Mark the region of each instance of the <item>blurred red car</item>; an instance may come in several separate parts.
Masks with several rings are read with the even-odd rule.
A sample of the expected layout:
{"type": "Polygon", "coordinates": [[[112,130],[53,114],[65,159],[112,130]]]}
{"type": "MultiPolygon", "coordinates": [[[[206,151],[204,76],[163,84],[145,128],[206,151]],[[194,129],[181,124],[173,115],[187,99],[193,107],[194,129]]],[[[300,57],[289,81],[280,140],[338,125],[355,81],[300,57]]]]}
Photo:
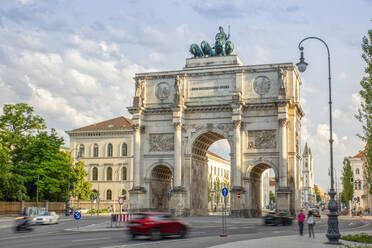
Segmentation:
{"type": "Polygon", "coordinates": [[[174,217],[167,213],[159,212],[146,212],[134,214],[132,219],[128,223],[128,231],[132,239],[134,239],[138,236],[144,235],[148,236],[153,240],[157,240],[162,238],[162,236],[178,235],[182,238],[186,237],[189,230],[188,226],[184,223],[177,220],[174,217]]]}

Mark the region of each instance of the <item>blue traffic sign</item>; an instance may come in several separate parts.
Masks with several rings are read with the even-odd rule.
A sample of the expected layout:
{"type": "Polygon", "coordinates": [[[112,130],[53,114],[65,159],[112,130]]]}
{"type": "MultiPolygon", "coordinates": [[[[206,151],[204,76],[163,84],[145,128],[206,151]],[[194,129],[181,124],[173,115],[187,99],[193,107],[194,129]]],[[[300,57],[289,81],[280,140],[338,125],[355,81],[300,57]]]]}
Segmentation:
{"type": "Polygon", "coordinates": [[[227,188],[223,188],[222,190],[222,194],[225,198],[228,194],[228,189],[227,188]]]}
{"type": "Polygon", "coordinates": [[[73,214],[75,220],[77,220],[77,221],[81,219],[81,213],[78,211],[74,212],[74,216],[73,214]]]}

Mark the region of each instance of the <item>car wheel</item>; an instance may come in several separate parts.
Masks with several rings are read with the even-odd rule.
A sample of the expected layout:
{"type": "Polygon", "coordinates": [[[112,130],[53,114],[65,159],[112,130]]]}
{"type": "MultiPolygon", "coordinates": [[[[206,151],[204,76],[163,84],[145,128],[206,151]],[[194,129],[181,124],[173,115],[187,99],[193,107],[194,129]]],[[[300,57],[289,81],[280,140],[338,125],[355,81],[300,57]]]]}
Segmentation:
{"type": "Polygon", "coordinates": [[[161,233],[159,228],[153,228],[151,231],[151,240],[157,240],[161,239],[161,233]]]}
{"type": "Polygon", "coordinates": [[[187,235],[187,228],[183,226],[180,228],[179,234],[181,238],[185,238],[187,235]]]}
{"type": "Polygon", "coordinates": [[[132,235],[130,236],[132,240],[135,240],[136,238],[136,234],[132,233],[134,234],[130,234],[132,235]]]}

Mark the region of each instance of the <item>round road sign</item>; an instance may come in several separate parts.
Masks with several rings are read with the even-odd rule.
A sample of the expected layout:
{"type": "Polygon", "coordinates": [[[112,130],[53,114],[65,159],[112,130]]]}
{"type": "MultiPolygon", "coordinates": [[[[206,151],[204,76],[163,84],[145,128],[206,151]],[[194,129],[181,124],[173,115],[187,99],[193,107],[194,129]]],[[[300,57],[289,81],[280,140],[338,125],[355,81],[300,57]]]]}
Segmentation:
{"type": "Polygon", "coordinates": [[[124,197],[119,197],[119,201],[118,199],[119,205],[123,205],[124,203],[124,197]]]}
{"type": "Polygon", "coordinates": [[[222,190],[222,194],[225,198],[228,194],[228,189],[227,188],[223,188],[222,190]]]}
{"type": "Polygon", "coordinates": [[[240,193],[237,193],[237,197],[240,199],[241,196],[240,193]]]}
{"type": "Polygon", "coordinates": [[[78,221],[79,220],[81,219],[81,213],[79,211],[75,211],[73,217],[74,215],[74,219],[78,221]]]}

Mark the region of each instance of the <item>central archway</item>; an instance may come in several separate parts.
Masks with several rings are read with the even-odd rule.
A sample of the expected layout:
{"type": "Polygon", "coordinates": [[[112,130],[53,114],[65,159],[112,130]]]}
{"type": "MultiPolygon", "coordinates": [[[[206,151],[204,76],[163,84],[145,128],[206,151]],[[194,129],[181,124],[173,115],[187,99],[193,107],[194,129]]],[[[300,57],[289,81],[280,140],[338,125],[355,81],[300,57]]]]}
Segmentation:
{"type": "Polygon", "coordinates": [[[191,153],[192,157],[191,170],[191,177],[192,179],[190,187],[190,192],[191,200],[190,205],[191,215],[209,215],[208,204],[208,165],[207,152],[211,145],[217,141],[224,139],[226,139],[223,135],[217,132],[211,131],[207,131],[198,135],[192,144],[191,153]]]}

